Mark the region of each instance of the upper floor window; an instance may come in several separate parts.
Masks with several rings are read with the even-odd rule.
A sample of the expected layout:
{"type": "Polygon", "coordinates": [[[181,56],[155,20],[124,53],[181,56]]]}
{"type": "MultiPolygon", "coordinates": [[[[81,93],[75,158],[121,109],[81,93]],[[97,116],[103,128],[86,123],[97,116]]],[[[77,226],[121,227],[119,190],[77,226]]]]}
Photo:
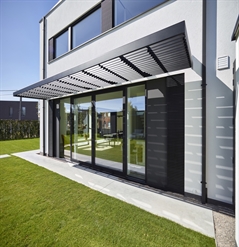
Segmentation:
{"type": "Polygon", "coordinates": [[[10,107],[9,110],[9,116],[12,117],[13,115],[13,107],[10,107]]]}
{"type": "Polygon", "coordinates": [[[163,2],[165,2],[165,0],[140,0],[134,1],[130,0],[115,0],[115,26],[136,16],[158,5],[163,2]]]}
{"type": "Polygon", "coordinates": [[[22,116],[26,116],[26,107],[22,107],[22,111],[21,112],[22,116]]]}
{"type": "Polygon", "coordinates": [[[89,15],[72,27],[72,48],[74,48],[93,38],[101,33],[101,10],[100,8],[98,9],[89,15]]]}
{"type": "Polygon", "coordinates": [[[58,57],[67,52],[68,50],[68,31],[66,31],[59,36],[55,38],[55,50],[54,48],[55,52],[54,57],[58,57]]]}

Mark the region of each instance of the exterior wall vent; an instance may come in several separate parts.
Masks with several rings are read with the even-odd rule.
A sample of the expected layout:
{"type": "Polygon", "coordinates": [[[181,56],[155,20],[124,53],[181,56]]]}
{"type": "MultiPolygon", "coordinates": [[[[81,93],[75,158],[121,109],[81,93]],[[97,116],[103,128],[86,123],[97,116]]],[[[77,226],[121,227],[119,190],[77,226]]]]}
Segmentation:
{"type": "Polygon", "coordinates": [[[229,56],[221,56],[223,57],[219,57],[218,60],[218,70],[229,69],[229,56]]]}

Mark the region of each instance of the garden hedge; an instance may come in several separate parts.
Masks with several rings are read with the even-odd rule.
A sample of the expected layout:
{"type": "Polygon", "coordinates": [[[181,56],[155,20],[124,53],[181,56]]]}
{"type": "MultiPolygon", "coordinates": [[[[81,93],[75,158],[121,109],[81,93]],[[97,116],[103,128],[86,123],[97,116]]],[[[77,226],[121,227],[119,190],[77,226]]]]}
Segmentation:
{"type": "Polygon", "coordinates": [[[0,120],[0,140],[12,140],[30,138],[38,138],[39,136],[39,128],[40,124],[38,120],[0,120]]]}

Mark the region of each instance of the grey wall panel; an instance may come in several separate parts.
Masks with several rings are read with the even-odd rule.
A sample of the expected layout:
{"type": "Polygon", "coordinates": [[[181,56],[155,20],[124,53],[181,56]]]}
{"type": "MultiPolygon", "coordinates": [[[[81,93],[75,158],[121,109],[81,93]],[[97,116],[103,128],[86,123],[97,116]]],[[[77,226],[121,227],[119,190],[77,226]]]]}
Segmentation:
{"type": "Polygon", "coordinates": [[[101,3],[102,15],[102,32],[104,32],[112,28],[113,26],[113,2],[115,1],[110,0],[106,0],[101,3]]]}

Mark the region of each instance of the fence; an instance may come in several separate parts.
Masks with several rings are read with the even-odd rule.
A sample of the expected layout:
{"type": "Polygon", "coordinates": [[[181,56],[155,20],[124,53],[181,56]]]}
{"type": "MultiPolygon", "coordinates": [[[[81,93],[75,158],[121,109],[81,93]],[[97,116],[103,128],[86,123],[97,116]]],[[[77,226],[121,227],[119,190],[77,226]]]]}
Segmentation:
{"type": "Polygon", "coordinates": [[[35,138],[39,137],[39,121],[35,120],[0,120],[0,140],[11,140],[20,139],[31,138],[35,138]]]}

